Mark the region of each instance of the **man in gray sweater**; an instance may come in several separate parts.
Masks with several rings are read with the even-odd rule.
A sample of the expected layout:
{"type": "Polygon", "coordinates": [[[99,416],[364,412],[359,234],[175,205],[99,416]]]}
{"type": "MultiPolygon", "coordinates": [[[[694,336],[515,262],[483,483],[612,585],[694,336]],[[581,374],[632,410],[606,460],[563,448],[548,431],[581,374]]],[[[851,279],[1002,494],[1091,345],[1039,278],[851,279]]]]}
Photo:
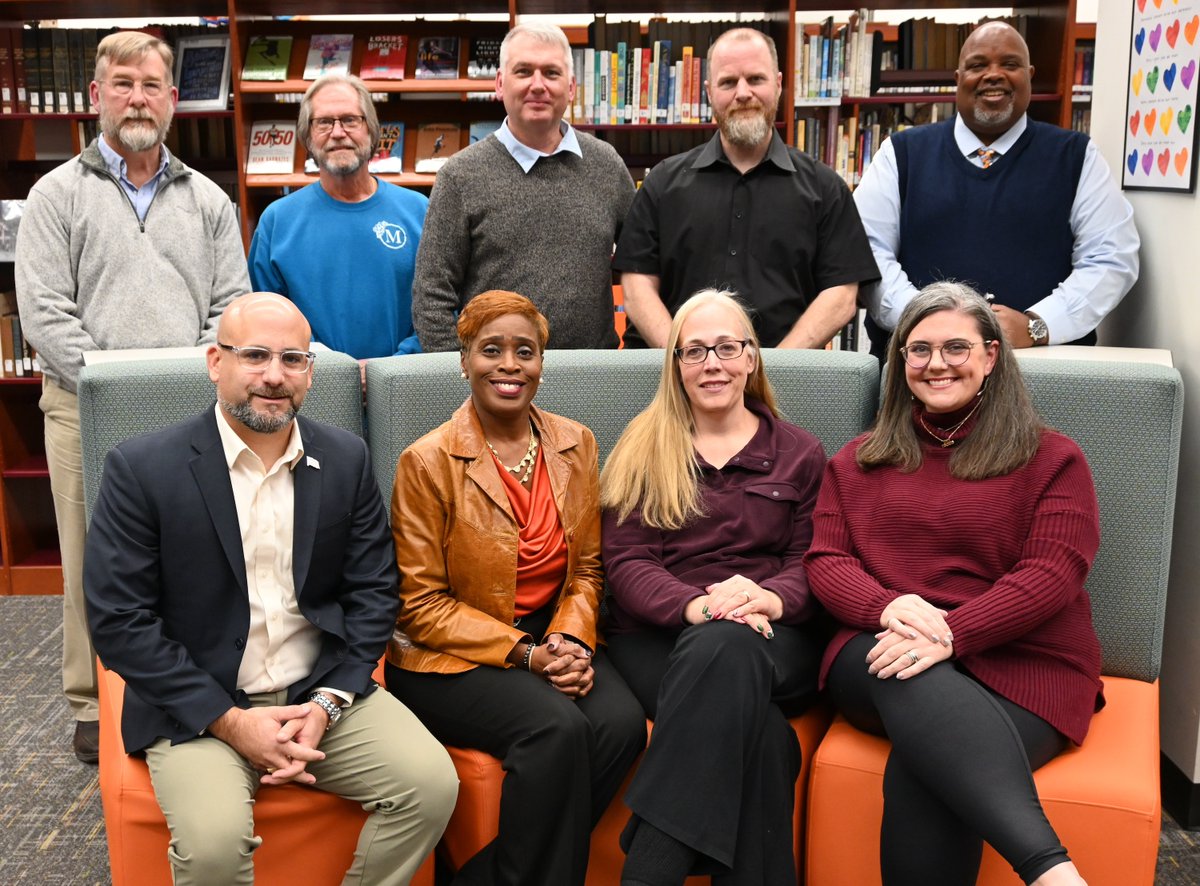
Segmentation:
{"type": "Polygon", "coordinates": [[[111,349],[189,346],[214,340],[217,320],[226,303],[250,287],[236,216],[227,196],[213,183],[172,156],[163,145],[179,94],[172,83],[173,53],[163,41],[139,32],[120,32],[99,43],[90,99],[99,112],[101,135],[78,156],[47,174],[31,189],[17,238],[15,275],[22,330],[39,355],[44,377],[40,406],[45,416],[45,443],[62,558],[64,589],[63,688],[76,722],[72,749],[81,761],[94,764],[98,758],[98,711],[95,657],[88,630],[82,590],[82,565],[85,531],[77,386],[85,352],[111,349]]]}
{"type": "Polygon", "coordinates": [[[613,246],[634,193],[633,179],[613,147],[568,125],[562,117],[576,92],[570,45],[560,28],[543,24],[519,24],[502,42],[496,88],[508,115],[496,133],[454,155],[438,173],[421,238],[413,288],[413,320],[423,351],[456,350],[455,313],[480,292],[498,288],[527,295],[549,320],[551,348],[612,348],[618,345],[613,319],[611,260],[613,246]]]}

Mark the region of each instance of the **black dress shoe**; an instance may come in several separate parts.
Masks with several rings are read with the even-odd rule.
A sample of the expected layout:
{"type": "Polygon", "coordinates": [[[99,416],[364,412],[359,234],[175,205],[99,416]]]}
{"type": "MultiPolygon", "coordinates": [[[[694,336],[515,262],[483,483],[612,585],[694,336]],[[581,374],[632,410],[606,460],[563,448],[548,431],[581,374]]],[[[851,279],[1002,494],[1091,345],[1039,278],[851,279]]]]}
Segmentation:
{"type": "Polygon", "coordinates": [[[96,765],[99,759],[99,726],[98,721],[76,721],[73,742],[73,749],[76,757],[85,764],[96,765]]]}

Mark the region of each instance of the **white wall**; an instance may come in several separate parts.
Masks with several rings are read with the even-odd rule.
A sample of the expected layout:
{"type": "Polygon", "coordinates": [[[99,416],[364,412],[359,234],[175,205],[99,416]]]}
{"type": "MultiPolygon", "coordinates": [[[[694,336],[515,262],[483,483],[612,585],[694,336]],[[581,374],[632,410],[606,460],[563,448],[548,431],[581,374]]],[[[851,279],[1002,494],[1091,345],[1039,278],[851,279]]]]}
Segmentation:
{"type": "MultiPolygon", "coordinates": [[[[1142,242],[1140,280],[1118,309],[1102,325],[1100,333],[1103,344],[1170,348],[1185,385],[1183,437],[1165,634],[1161,702],[1162,744],[1165,754],[1195,783],[1200,783],[1200,501],[1200,290],[1195,265],[1200,236],[1200,195],[1131,191],[1125,193],[1134,207],[1142,242]]],[[[1123,162],[1127,80],[1133,6],[1131,0],[1099,0],[1092,135],[1118,180],[1123,162]]],[[[1135,449],[1139,442],[1131,437],[1128,445],[1135,449]]]]}

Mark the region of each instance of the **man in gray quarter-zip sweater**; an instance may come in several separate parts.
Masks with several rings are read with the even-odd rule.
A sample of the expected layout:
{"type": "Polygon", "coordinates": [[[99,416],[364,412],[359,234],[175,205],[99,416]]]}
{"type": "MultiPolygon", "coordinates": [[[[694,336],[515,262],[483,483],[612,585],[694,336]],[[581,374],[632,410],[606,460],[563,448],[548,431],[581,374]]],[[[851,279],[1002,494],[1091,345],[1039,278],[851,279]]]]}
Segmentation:
{"type": "Polygon", "coordinates": [[[76,722],[73,749],[81,761],[98,761],[98,710],[94,655],[83,606],[82,565],[85,531],[77,386],[85,351],[186,346],[214,340],[219,314],[231,299],[250,290],[247,269],[234,208],[219,187],[172,156],[163,145],[178,95],[172,83],[173,53],[165,43],[141,32],[120,32],[100,42],[89,98],[99,111],[101,135],[79,155],[41,178],[30,192],[18,233],[15,272],[22,333],[38,354],[44,376],[41,408],[45,415],[45,443],[62,558],[64,590],[63,687],[76,722]]]}

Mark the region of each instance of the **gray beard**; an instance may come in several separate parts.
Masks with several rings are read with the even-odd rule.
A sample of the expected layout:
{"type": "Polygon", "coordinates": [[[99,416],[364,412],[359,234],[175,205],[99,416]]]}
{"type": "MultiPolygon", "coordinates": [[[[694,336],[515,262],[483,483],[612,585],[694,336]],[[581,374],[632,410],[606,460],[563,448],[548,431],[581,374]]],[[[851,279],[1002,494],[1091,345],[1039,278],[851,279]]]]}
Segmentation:
{"type": "Polygon", "coordinates": [[[976,108],[973,113],[973,117],[977,123],[992,126],[1008,122],[1012,118],[1014,109],[1011,104],[1008,108],[995,111],[982,111],[976,108]]]}
{"type": "Polygon", "coordinates": [[[332,175],[340,177],[348,177],[353,175],[363,168],[369,159],[370,155],[364,156],[362,152],[355,150],[353,162],[336,165],[329,162],[328,155],[323,155],[318,163],[321,168],[332,175]]]}
{"type": "Polygon", "coordinates": [[[229,417],[234,419],[250,430],[262,434],[272,434],[284,430],[296,417],[299,408],[292,405],[285,412],[273,415],[256,412],[247,400],[236,404],[219,397],[219,402],[221,407],[229,417]]]}
{"type": "Polygon", "coordinates": [[[740,147],[753,148],[762,144],[770,135],[772,127],[763,114],[741,114],[728,116],[720,122],[721,132],[729,142],[740,147]]]}

